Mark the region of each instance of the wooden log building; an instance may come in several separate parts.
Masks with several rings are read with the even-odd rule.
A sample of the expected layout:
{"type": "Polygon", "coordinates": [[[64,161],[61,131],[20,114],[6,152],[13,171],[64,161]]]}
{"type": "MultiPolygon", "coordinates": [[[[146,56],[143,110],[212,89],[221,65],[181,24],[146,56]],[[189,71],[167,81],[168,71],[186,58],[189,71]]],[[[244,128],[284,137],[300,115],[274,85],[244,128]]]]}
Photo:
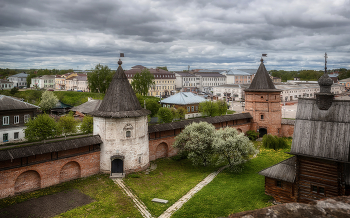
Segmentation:
{"type": "Polygon", "coordinates": [[[265,193],[273,197],[280,202],[300,202],[307,203],[313,200],[337,196],[350,195],[350,101],[340,100],[333,100],[334,95],[330,93],[331,80],[326,73],[319,80],[321,90],[316,95],[316,99],[299,99],[293,139],[290,155],[291,153],[295,156],[259,172],[259,174],[265,176],[265,193]]]}

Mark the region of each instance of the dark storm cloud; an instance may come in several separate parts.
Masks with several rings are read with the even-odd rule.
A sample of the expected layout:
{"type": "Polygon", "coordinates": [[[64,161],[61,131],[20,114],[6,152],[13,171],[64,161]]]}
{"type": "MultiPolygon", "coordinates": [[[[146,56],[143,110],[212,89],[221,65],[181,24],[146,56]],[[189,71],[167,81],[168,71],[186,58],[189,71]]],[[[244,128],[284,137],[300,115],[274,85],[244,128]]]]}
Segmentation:
{"type": "Polygon", "coordinates": [[[302,67],[317,68],[322,61],[323,53],[327,50],[334,67],[349,67],[350,35],[350,24],[349,1],[336,0],[331,2],[306,0],[302,1],[242,0],[238,1],[226,0],[160,0],[100,1],[90,0],[63,1],[2,0],[0,4],[0,67],[19,68],[32,68],[36,67],[51,68],[70,68],[89,69],[99,62],[114,67],[121,51],[126,54],[123,66],[127,68],[139,64],[150,67],[165,66],[173,70],[187,69],[187,64],[194,68],[253,68],[258,66],[261,53],[268,53],[267,68],[301,69],[302,67]]]}

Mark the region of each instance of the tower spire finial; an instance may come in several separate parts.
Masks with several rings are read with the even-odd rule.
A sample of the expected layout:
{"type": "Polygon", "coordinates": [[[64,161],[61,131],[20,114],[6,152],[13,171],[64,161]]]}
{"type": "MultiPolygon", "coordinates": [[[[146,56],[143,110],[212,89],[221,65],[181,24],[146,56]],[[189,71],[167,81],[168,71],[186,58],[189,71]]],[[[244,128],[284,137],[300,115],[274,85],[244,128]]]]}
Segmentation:
{"type": "Polygon", "coordinates": [[[263,63],[264,59],[263,61],[263,57],[267,57],[267,54],[262,54],[261,60],[260,58],[261,63],[263,63]]]}
{"type": "Polygon", "coordinates": [[[326,52],[324,58],[325,56],[325,75],[327,72],[327,59],[328,57],[326,52]]]}
{"type": "MultiPolygon", "coordinates": [[[[118,62],[119,66],[123,65],[122,64],[122,62],[120,58],[118,62]]],[[[120,53],[120,57],[124,57],[124,53],[120,53]]]]}

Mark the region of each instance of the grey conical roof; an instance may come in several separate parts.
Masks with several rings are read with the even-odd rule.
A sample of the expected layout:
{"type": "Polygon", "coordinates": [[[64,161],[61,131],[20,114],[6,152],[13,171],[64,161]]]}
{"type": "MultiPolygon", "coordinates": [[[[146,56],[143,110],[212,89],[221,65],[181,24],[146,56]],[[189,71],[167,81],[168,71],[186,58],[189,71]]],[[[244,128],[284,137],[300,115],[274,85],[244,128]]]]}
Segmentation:
{"type": "Polygon", "coordinates": [[[263,61],[261,61],[261,63],[251,84],[248,89],[244,90],[247,91],[281,91],[276,89],[271,79],[269,74],[266,69],[263,63],[263,61]]]}
{"type": "Polygon", "coordinates": [[[100,117],[118,118],[146,116],[151,112],[146,109],[142,108],[134,92],[134,91],[129,83],[124,71],[121,66],[119,66],[109,86],[105,96],[100,106],[97,110],[90,113],[90,115],[100,117]]]}

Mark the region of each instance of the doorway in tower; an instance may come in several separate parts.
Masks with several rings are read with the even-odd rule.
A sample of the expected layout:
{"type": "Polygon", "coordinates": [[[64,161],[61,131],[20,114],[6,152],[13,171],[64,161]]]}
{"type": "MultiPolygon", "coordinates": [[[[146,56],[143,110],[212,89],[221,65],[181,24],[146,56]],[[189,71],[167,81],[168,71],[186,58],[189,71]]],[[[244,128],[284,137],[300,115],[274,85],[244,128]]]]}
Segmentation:
{"type": "Polygon", "coordinates": [[[116,174],[124,174],[124,156],[116,155],[111,157],[111,175],[116,174]]]}
{"type": "Polygon", "coordinates": [[[259,128],[259,137],[262,137],[267,134],[267,129],[265,128],[259,128]]]}

